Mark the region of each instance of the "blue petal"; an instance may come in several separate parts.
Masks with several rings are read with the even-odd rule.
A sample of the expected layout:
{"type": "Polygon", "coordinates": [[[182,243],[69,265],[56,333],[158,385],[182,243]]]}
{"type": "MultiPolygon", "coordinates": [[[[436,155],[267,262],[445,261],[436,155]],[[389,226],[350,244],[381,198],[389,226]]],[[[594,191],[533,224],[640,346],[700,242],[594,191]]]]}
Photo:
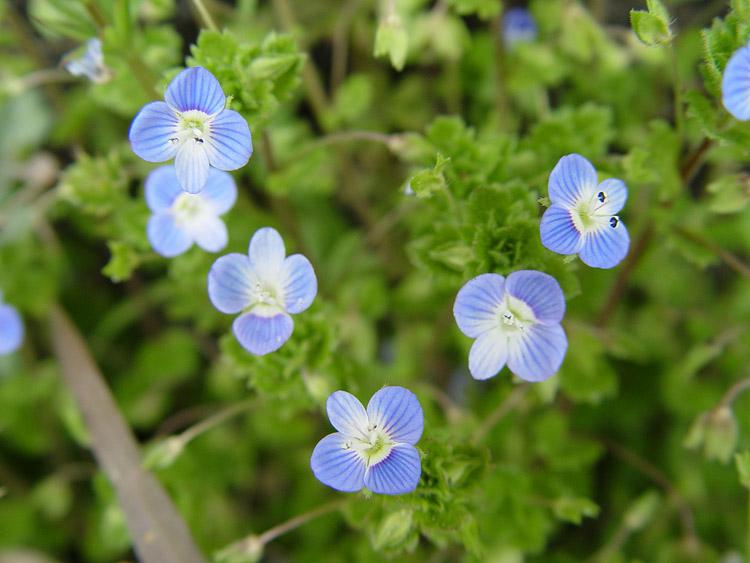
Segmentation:
{"type": "Polygon", "coordinates": [[[233,324],[233,332],[242,346],[251,353],[257,355],[265,355],[278,349],[288,340],[292,333],[294,324],[292,319],[289,315],[281,313],[271,317],[255,315],[251,312],[238,317],[233,324]]]}
{"type": "Polygon", "coordinates": [[[597,186],[597,173],[591,163],[583,157],[577,154],[571,154],[561,158],[551,172],[548,185],[549,201],[571,207],[575,205],[582,195],[589,193],[597,186]]]}
{"type": "Polygon", "coordinates": [[[534,20],[529,11],[523,8],[509,8],[503,15],[503,39],[506,45],[510,47],[518,43],[534,40],[537,34],[537,28],[534,20]]]}
{"type": "Polygon", "coordinates": [[[223,249],[227,245],[228,239],[227,227],[219,217],[211,215],[205,215],[194,221],[189,226],[189,233],[197,245],[204,250],[211,252],[217,252],[223,249]]]}
{"type": "Polygon", "coordinates": [[[233,206],[237,197],[237,190],[235,182],[231,175],[227,173],[214,168],[210,168],[205,186],[200,193],[201,198],[210,204],[213,213],[217,215],[222,215],[230,210],[233,206]]]}
{"type": "Polygon", "coordinates": [[[209,151],[209,160],[211,165],[222,170],[234,170],[242,167],[247,163],[253,151],[251,135],[247,122],[240,114],[235,111],[227,109],[223,111],[212,120],[210,127],[210,136],[207,140],[209,151]]]}
{"type": "Polygon", "coordinates": [[[567,350],[567,338],[560,324],[536,324],[527,327],[525,332],[508,340],[508,367],[517,376],[527,381],[534,382],[542,381],[557,373],[567,350]]]}
{"type": "Polygon", "coordinates": [[[168,212],[159,212],[150,217],[147,228],[147,235],[152,247],[157,253],[165,257],[173,257],[183,253],[192,246],[193,241],[189,234],[177,225],[172,214],[168,212]]]}
{"type": "Polygon", "coordinates": [[[184,70],[177,75],[169,85],[165,93],[165,99],[168,104],[181,112],[192,110],[198,110],[210,115],[217,113],[224,108],[226,98],[217,79],[208,71],[201,67],[193,67],[184,70]]]}
{"type": "Polygon", "coordinates": [[[195,194],[201,192],[206,184],[209,172],[209,162],[207,152],[204,144],[197,143],[192,140],[188,140],[182,144],[177,152],[175,160],[176,175],[183,190],[189,193],[195,194]]]}
{"type": "Polygon", "coordinates": [[[412,445],[403,444],[393,448],[388,456],[383,460],[369,468],[365,476],[364,485],[374,493],[390,495],[403,494],[414,491],[418,485],[421,473],[421,466],[419,453],[412,445]]]}
{"type": "Polygon", "coordinates": [[[605,203],[598,208],[598,214],[614,215],[621,211],[627,199],[628,195],[627,185],[621,180],[612,178],[605,180],[599,184],[597,189],[604,192],[606,197],[605,203]]]}
{"type": "Polygon", "coordinates": [[[424,425],[424,415],[419,401],[414,393],[402,387],[394,386],[386,386],[375,393],[367,405],[367,412],[370,423],[385,431],[395,443],[417,444],[422,434],[424,425]]]}
{"type": "Polygon", "coordinates": [[[132,122],[129,133],[129,138],[133,152],[142,159],[151,162],[163,162],[174,157],[178,148],[177,143],[171,143],[170,139],[175,138],[178,124],[178,119],[173,110],[164,102],[151,102],[142,108],[132,122]]]}
{"type": "Polygon", "coordinates": [[[327,415],[332,425],[346,437],[355,437],[366,439],[369,425],[368,415],[360,401],[353,395],[345,391],[340,390],[331,394],[328,398],[326,404],[327,415]]]}
{"type": "Polygon", "coordinates": [[[612,227],[608,224],[593,232],[587,233],[579,255],[582,261],[591,267],[600,268],[612,268],[624,259],[628,252],[630,240],[625,224],[618,220],[616,227],[612,227]]]}
{"type": "Polygon", "coordinates": [[[15,308],[6,304],[0,304],[0,355],[8,354],[15,351],[21,346],[24,336],[24,327],[22,319],[15,308]]]}
{"type": "Polygon", "coordinates": [[[472,346],[469,355],[469,369],[473,378],[479,380],[486,380],[496,375],[504,366],[507,360],[508,354],[508,338],[499,328],[495,328],[486,332],[479,336],[472,346]]]}
{"type": "Polygon", "coordinates": [[[364,485],[364,478],[366,466],[362,458],[352,448],[346,449],[346,437],[339,433],[333,433],[320,440],[313,451],[310,463],[314,476],[322,483],[336,490],[344,492],[355,492],[361,490],[364,485]]]}
{"type": "Polygon", "coordinates": [[[737,50],[729,60],[725,69],[722,82],[722,100],[725,107],[735,118],[743,121],[750,119],[750,45],[737,50]]]}
{"type": "Polygon", "coordinates": [[[274,228],[266,227],[256,231],[251,239],[248,252],[251,264],[253,268],[262,279],[269,281],[281,275],[285,256],[285,248],[283,240],[278,232],[274,228]]]}
{"type": "Polygon", "coordinates": [[[169,209],[177,198],[183,191],[177,179],[175,168],[172,164],[158,168],[152,171],[147,177],[145,181],[145,196],[148,207],[155,212],[163,211],[169,209]]]}
{"type": "Polygon", "coordinates": [[[306,310],[312,303],[317,293],[317,280],[312,266],[309,260],[304,256],[300,254],[296,254],[286,258],[283,263],[282,271],[285,309],[290,313],[296,314],[306,310]]]}
{"type": "Polygon", "coordinates": [[[497,326],[498,314],[497,309],[503,300],[505,279],[501,276],[496,274],[483,274],[474,278],[465,284],[458,293],[453,308],[454,317],[460,330],[468,337],[475,338],[493,327],[497,326]]]}
{"type": "Polygon", "coordinates": [[[564,315],[566,305],[564,295],[560,286],[555,278],[545,273],[532,270],[520,270],[510,274],[506,280],[506,291],[512,296],[526,303],[532,310],[538,321],[546,323],[559,323],[564,315]]]}
{"type": "Polygon", "coordinates": [[[546,210],[541,220],[540,229],[541,242],[545,247],[554,252],[561,254],[574,254],[578,252],[582,243],[582,237],[580,232],[576,228],[569,209],[559,204],[554,204],[546,210]]]}
{"type": "Polygon", "coordinates": [[[215,308],[224,313],[231,314],[237,313],[251,305],[253,289],[257,279],[251,267],[247,256],[237,253],[233,253],[221,257],[215,261],[208,275],[208,291],[209,297],[215,308]]]}

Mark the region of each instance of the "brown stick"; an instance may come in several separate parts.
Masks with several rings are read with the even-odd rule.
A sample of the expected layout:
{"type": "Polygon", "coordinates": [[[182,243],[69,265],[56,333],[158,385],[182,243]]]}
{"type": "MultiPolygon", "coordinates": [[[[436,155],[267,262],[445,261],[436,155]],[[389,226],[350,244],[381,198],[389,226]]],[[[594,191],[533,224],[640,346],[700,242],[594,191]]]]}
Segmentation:
{"type": "Polygon", "coordinates": [[[139,447],[117,406],[82,337],[62,308],[54,305],[51,314],[51,331],[54,350],[60,364],[63,380],[73,395],[82,413],[91,437],[93,453],[99,465],[115,488],[139,560],[144,563],[205,563],[179,513],[158,481],[142,467],[139,447]]]}

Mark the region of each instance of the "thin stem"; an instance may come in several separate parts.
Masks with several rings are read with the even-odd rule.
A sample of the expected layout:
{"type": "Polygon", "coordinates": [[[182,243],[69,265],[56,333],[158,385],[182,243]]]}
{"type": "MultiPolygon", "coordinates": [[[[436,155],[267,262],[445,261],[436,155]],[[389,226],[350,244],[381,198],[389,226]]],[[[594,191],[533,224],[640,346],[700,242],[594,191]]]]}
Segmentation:
{"type": "Polygon", "coordinates": [[[503,418],[520,404],[529,388],[529,384],[523,383],[515,388],[490,414],[480,425],[476,430],[471,440],[472,445],[478,445],[494,426],[503,418]]]}
{"type": "Polygon", "coordinates": [[[220,425],[224,422],[248,410],[256,404],[255,398],[242,401],[223,409],[190,427],[179,434],[178,439],[185,445],[200,435],[220,425]]]}
{"type": "Polygon", "coordinates": [[[158,98],[161,96],[155,86],[156,80],[150,68],[145,65],[139,57],[129,53],[123,53],[123,56],[140,86],[149,98],[158,98]]]}
{"type": "Polygon", "coordinates": [[[739,395],[750,388],[750,377],[740,380],[731,386],[724,395],[717,406],[718,408],[723,407],[731,407],[733,403],[739,395]]]}
{"type": "Polygon", "coordinates": [[[341,131],[322,136],[298,151],[289,158],[290,161],[295,160],[312,152],[322,147],[357,140],[369,141],[383,144],[390,148],[394,140],[398,136],[373,131],[354,130],[350,131],[341,131]]]}
{"type": "Polygon", "coordinates": [[[489,21],[489,32],[493,40],[495,67],[495,108],[498,113],[499,122],[503,124],[503,117],[507,114],[508,106],[507,94],[505,89],[506,69],[505,61],[506,57],[505,46],[502,34],[502,12],[489,21]]]}
{"type": "Polygon", "coordinates": [[[193,0],[193,4],[200,16],[205,26],[209,29],[213,31],[218,31],[218,28],[210,13],[207,9],[202,0],[193,0]]]}
{"type": "Polygon", "coordinates": [[[335,26],[332,39],[332,56],[330,82],[331,84],[331,91],[335,92],[339,85],[343,82],[346,72],[348,59],[349,37],[352,22],[363,0],[349,0],[340,15],[335,26]]]}
{"type": "Polygon", "coordinates": [[[679,66],[677,54],[673,39],[669,46],[669,54],[671,61],[671,66],[673,82],[674,112],[676,127],[679,139],[682,140],[684,135],[684,119],[683,104],[682,83],[679,71],[679,66]]]}
{"type": "Polygon", "coordinates": [[[750,267],[734,254],[702,236],[681,226],[674,226],[674,232],[684,238],[697,244],[714,253],[734,271],[745,277],[750,278],[750,267]]]}

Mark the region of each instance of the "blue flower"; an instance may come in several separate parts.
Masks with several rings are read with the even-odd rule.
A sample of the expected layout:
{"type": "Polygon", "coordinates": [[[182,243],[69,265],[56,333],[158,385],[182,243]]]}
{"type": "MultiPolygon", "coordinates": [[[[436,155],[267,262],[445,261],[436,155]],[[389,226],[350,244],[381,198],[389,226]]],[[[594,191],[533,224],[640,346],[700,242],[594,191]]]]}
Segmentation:
{"type": "Polygon", "coordinates": [[[311,305],[317,293],[317,282],[313,268],[308,259],[299,253],[285,258],[284,241],[274,228],[262,228],[255,233],[250,242],[248,255],[233,253],[219,258],[211,268],[208,278],[208,292],[210,300],[219,311],[229,314],[243,313],[233,322],[233,332],[242,346],[254,355],[264,355],[279,349],[291,336],[294,324],[290,315],[302,312],[311,305]]]}
{"type": "Polygon", "coordinates": [[[156,252],[165,257],[173,257],[183,253],[195,243],[207,252],[218,252],[226,246],[228,237],[226,226],[219,217],[231,209],[236,199],[237,192],[234,180],[228,173],[214,169],[210,170],[204,190],[197,194],[182,191],[177,178],[175,167],[170,165],[158,168],[150,173],[145,182],[145,193],[147,204],[153,213],[149,220],[147,230],[148,239],[156,252]]]}
{"type": "Polygon", "coordinates": [[[97,38],[92,38],[87,41],[84,52],[81,55],[79,49],[66,55],[63,60],[63,64],[66,70],[75,76],[85,76],[95,83],[103,83],[108,81],[111,77],[111,71],[105,64],[102,51],[102,46],[101,41],[97,38]]]}
{"type": "Polygon", "coordinates": [[[469,353],[469,369],[474,379],[483,380],[493,377],[507,364],[511,372],[525,380],[535,382],[545,380],[557,372],[564,358],[568,344],[566,335],[560,324],[565,313],[565,299],[558,283],[551,275],[531,270],[521,270],[512,273],[506,278],[497,274],[483,274],[467,282],[461,289],[456,298],[453,311],[458,327],[466,336],[476,339],[469,353]]]}
{"type": "Polygon", "coordinates": [[[186,192],[199,193],[206,183],[210,166],[226,171],[238,169],[247,163],[252,153],[252,145],[250,131],[247,123],[238,112],[225,108],[226,99],[219,83],[211,73],[201,67],[195,67],[184,70],[173,79],[165,93],[165,102],[152,102],[143,107],[131,124],[129,137],[133,151],[141,158],[150,162],[163,162],[174,158],[179,183],[186,192]]]}
{"type": "Polygon", "coordinates": [[[622,209],[627,198],[627,186],[619,179],[608,179],[598,184],[596,171],[589,161],[576,153],[562,157],[550,175],[548,188],[551,204],[542,217],[540,231],[542,244],[548,249],[561,254],[578,254],[583,262],[592,267],[601,268],[611,268],[618,264],[627,254],[630,242],[627,228],[616,214],[622,209]]]}
{"type": "Polygon", "coordinates": [[[394,495],[408,493],[416,489],[421,473],[420,456],[414,445],[418,442],[423,432],[424,420],[422,408],[416,396],[410,391],[402,387],[390,386],[381,389],[372,396],[366,410],[357,398],[345,391],[337,391],[330,395],[327,401],[327,412],[330,422],[338,431],[323,438],[316,446],[311,457],[311,468],[315,477],[325,485],[344,492],[356,492],[366,487],[374,493],[394,495]]]}
{"type": "Polygon", "coordinates": [[[502,37],[507,47],[512,47],[519,43],[533,41],[537,35],[537,26],[532,16],[528,10],[521,8],[512,8],[505,11],[503,18],[503,30],[502,37]]]}
{"type": "Polygon", "coordinates": [[[739,49],[732,55],[727,64],[724,73],[722,83],[722,100],[725,107],[736,119],[745,121],[750,119],[750,44],[739,49]]]}
{"type": "Polygon", "coordinates": [[[2,294],[0,294],[0,355],[5,355],[13,352],[21,346],[24,336],[24,327],[23,322],[18,312],[13,306],[3,303],[2,298],[2,294]]]}

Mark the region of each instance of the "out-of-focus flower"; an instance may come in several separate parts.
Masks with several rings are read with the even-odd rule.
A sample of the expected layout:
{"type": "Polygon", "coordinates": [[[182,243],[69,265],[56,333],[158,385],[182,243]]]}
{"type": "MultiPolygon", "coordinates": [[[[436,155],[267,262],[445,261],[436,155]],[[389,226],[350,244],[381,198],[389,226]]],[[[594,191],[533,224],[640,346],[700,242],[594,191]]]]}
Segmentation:
{"type": "Polygon", "coordinates": [[[339,431],[322,438],[311,455],[311,468],[315,477],[325,485],[344,492],[356,492],[365,487],[374,493],[394,495],[408,493],[416,489],[421,473],[420,456],[414,445],[418,442],[423,432],[424,420],[423,412],[416,395],[403,387],[389,386],[381,389],[373,395],[365,409],[360,401],[350,393],[339,390],[330,395],[327,401],[327,412],[330,422],[339,431]]]}
{"type": "Polygon", "coordinates": [[[148,222],[147,234],[150,242],[155,251],[165,257],[173,257],[187,251],[194,243],[208,252],[218,252],[226,246],[228,237],[226,226],[219,217],[231,209],[236,199],[237,193],[235,182],[228,173],[215,169],[211,169],[204,189],[198,194],[187,193],[181,189],[174,166],[168,165],[155,169],[147,178],[145,184],[145,193],[147,204],[153,213],[148,222]]]}
{"type": "Polygon", "coordinates": [[[734,117],[740,120],[750,120],[750,44],[739,49],[732,55],[727,64],[722,78],[722,100],[725,107],[734,117]]]}
{"type": "Polygon", "coordinates": [[[111,71],[106,65],[104,61],[101,41],[97,38],[92,38],[87,41],[84,50],[76,49],[63,58],[63,67],[74,76],[85,76],[93,82],[99,84],[109,81],[112,75],[111,71]]]}
{"type": "Polygon", "coordinates": [[[238,169],[247,163],[253,151],[250,131],[247,122],[238,112],[225,108],[226,98],[218,81],[210,72],[201,67],[194,67],[184,70],[173,79],[165,92],[165,102],[160,101],[152,102],[143,107],[131,124],[129,135],[132,150],[141,158],[150,162],[164,162],[174,158],[177,177],[183,190],[192,193],[199,193],[206,183],[211,166],[225,171],[238,169]]]}
{"type": "Polygon", "coordinates": [[[24,338],[24,327],[23,322],[16,308],[3,302],[3,296],[0,292],[0,355],[4,355],[12,353],[20,347],[24,338]]]}
{"type": "Polygon", "coordinates": [[[536,23],[529,11],[523,8],[510,8],[503,13],[502,28],[502,37],[506,46],[510,48],[520,43],[533,41],[537,36],[537,28],[536,23]]]}
{"type": "Polygon", "coordinates": [[[542,245],[559,254],[578,254],[582,261],[591,267],[602,268],[613,268],[627,255],[630,242],[628,231],[617,215],[624,205],[627,198],[627,186],[619,179],[607,179],[599,184],[596,171],[590,162],[580,155],[572,154],[561,158],[551,173],[548,186],[551,205],[542,218],[540,228],[542,245]]]}
{"type": "Polygon", "coordinates": [[[525,380],[533,382],[543,381],[558,371],[567,350],[568,342],[561,323],[565,310],[564,295],[557,281],[551,275],[531,270],[522,270],[511,273],[507,278],[493,273],[483,274],[471,280],[462,287],[456,298],[453,311],[458,327],[466,336],[476,339],[469,353],[469,371],[475,379],[483,380],[493,377],[507,364],[511,372],[525,380]]]}
{"type": "Polygon", "coordinates": [[[304,255],[296,254],[287,257],[283,241],[278,232],[272,228],[262,228],[255,233],[250,242],[248,255],[233,253],[219,258],[211,268],[208,278],[208,292],[210,300],[219,311],[229,314],[243,313],[233,322],[233,332],[242,346],[254,355],[264,355],[279,349],[291,336],[294,325],[291,315],[303,312],[311,305],[317,293],[317,282],[312,265],[304,255]]]}

